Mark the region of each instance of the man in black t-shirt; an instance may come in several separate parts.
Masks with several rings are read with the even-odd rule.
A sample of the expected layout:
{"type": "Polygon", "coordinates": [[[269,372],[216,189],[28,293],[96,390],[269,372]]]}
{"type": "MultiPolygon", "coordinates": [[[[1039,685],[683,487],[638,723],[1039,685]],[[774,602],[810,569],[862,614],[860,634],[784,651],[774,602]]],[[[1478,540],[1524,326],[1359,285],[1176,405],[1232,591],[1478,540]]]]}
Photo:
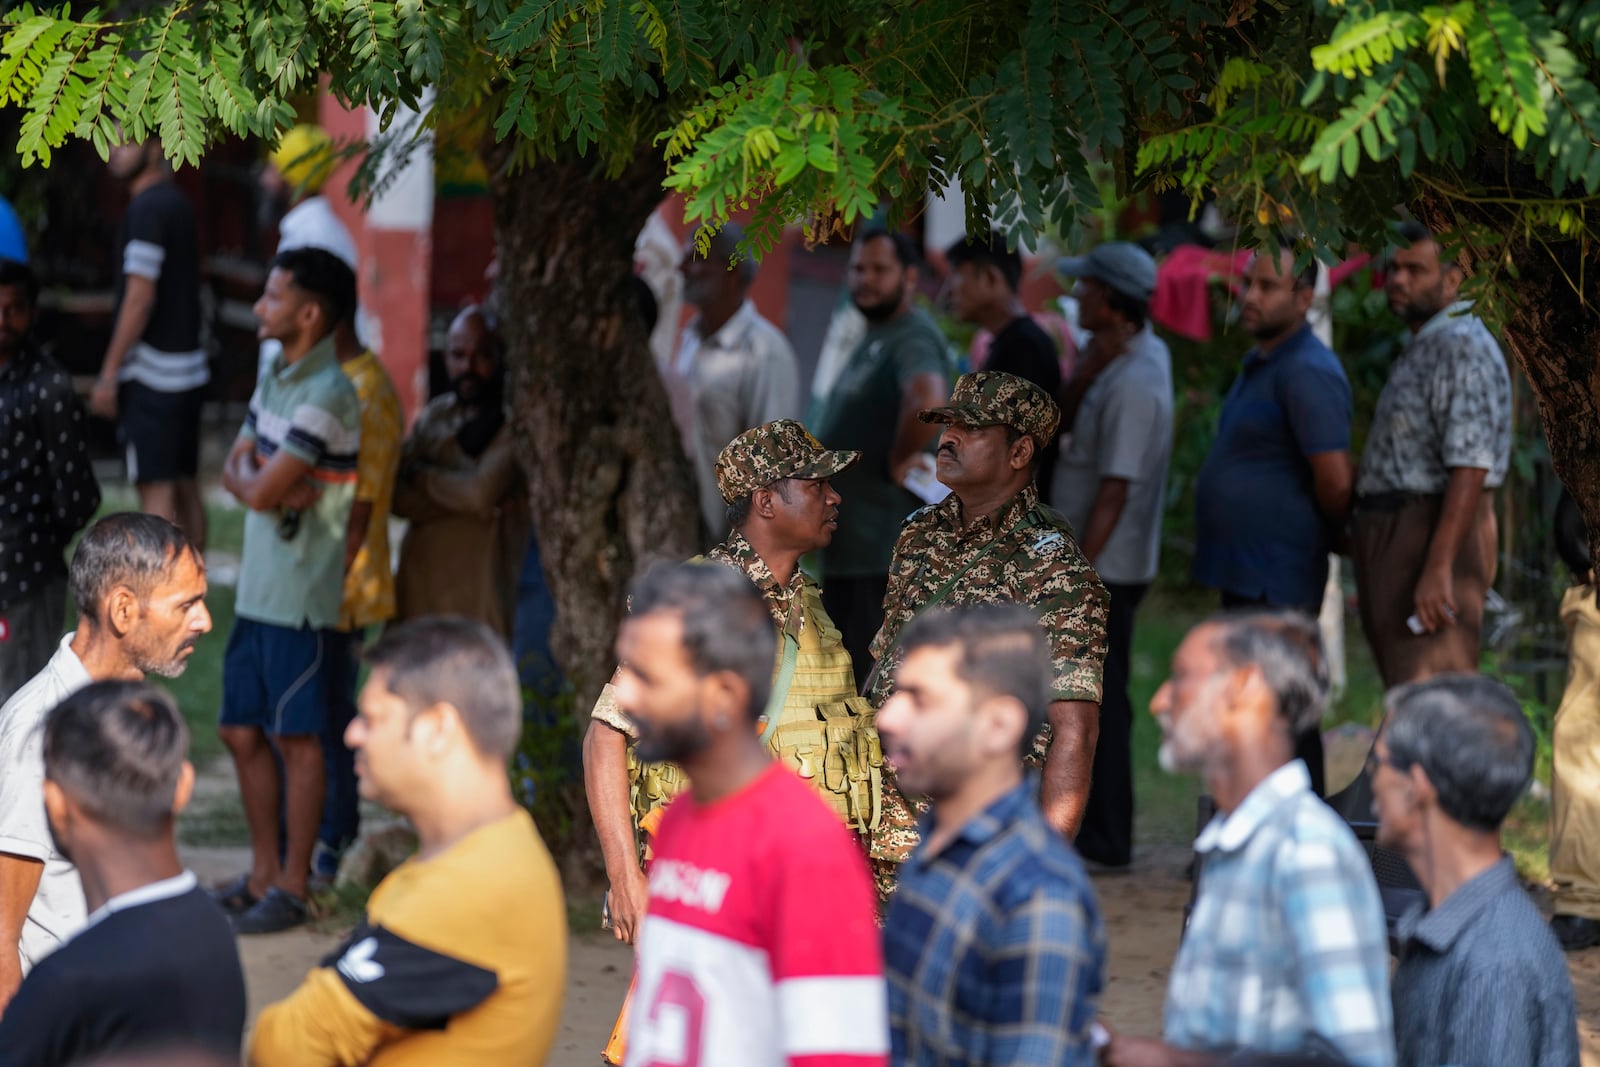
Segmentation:
{"type": "Polygon", "coordinates": [[[141,510],[179,524],[198,549],[205,549],[205,512],[196,482],[201,404],[209,375],[207,355],[201,343],[200,258],[194,210],[175,184],[156,138],[112,148],[108,166],[114,177],[127,184],[131,199],[118,231],[119,269],[114,326],[101,369],[90,396],[91,411],[116,421],[127,454],[128,477],[139,490],[141,510]]]}
{"type": "Polygon", "coordinates": [[[108,1053],[152,1050],[181,1041],[234,1057],[241,1043],[246,1008],[244,980],[232,932],[224,915],[177,860],[174,820],[193,792],[194,769],[186,759],[189,732],[170,696],[143,682],[96,682],[68,697],[51,712],[42,730],[45,777],[42,800],[53,838],[82,875],[88,927],[34,967],[0,1018],[0,1067],[61,1067],[108,1053]]]}
{"type": "MultiPolygon", "coordinates": [[[[1008,248],[1003,235],[994,232],[982,237],[961,238],[945,251],[951,271],[945,287],[952,312],[958,320],[977,326],[991,334],[988,356],[980,370],[1010,373],[1033,383],[1053,398],[1057,397],[1062,379],[1059,350],[1055,342],[1024,310],[1018,294],[1022,271],[1021,254],[1008,248]]],[[[1045,444],[1036,483],[1042,500],[1048,503],[1059,450],[1058,439],[1045,444]]]]}

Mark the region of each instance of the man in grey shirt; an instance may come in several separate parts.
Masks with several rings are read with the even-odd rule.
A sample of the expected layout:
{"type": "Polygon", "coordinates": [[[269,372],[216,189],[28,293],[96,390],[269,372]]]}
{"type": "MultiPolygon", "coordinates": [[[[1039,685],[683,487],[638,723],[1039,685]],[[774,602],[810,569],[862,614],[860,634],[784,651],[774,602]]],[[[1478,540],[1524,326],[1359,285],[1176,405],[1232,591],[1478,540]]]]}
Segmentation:
{"type": "Polygon", "coordinates": [[[1148,306],[1156,285],[1156,264],[1136,245],[1118,242],[1099,245],[1088,256],[1060,260],[1058,270],[1079,280],[1074,291],[1080,305],[1080,323],[1094,334],[1076,373],[1064,388],[1063,422],[1071,432],[1056,473],[1053,499],[1070,523],[1110,595],[1103,696],[1091,787],[1076,848],[1085,859],[1116,868],[1131,863],[1133,796],[1131,753],[1132,714],[1127,691],[1134,616],[1158,568],[1161,522],[1173,433],[1173,393],[1169,351],[1148,324],[1148,306]]]}
{"type": "Polygon", "coordinates": [[[750,257],[736,258],[743,231],[731,222],[710,237],[707,255],[698,255],[693,239],[682,262],[685,300],[696,308],[696,315],[684,329],[665,379],[695,478],[709,545],[721,542],[730,530],[713,466],[723,448],[746,430],[782,418],[798,418],[801,402],[796,357],[783,331],[759,314],[747,295],[756,275],[756,264],[750,257]]]}
{"type": "Polygon", "coordinates": [[[1352,550],[1362,623],[1386,687],[1442,674],[1477,670],[1483,605],[1496,571],[1497,534],[1492,493],[1506,478],[1511,444],[1510,376],[1495,338],[1459,296],[1463,272],[1424,228],[1409,222],[1399,229],[1405,246],[1394,251],[1386,284],[1389,306],[1414,332],[1391,368],[1373,416],[1355,486],[1352,550]]]}
{"type": "Polygon", "coordinates": [[[1389,694],[1386,723],[1369,759],[1381,844],[1404,853],[1428,897],[1399,922],[1400,961],[1392,981],[1397,1062],[1420,1067],[1578,1067],[1574,993],[1562,951],[1540,913],[1519,884],[1512,859],[1501,851],[1500,826],[1533,773],[1534,737],[1518,702],[1502,683],[1479,676],[1450,675],[1402,687],[1389,694]]]}

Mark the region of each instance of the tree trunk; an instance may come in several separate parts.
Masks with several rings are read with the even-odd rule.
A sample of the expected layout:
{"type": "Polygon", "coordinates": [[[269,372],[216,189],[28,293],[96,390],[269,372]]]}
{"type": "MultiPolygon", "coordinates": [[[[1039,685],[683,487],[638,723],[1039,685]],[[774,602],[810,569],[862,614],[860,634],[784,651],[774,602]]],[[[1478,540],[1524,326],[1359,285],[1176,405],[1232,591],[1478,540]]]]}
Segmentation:
{"type": "Polygon", "coordinates": [[[529,479],[535,529],[558,615],[551,649],[575,690],[577,713],[584,719],[614,666],[613,642],[627,583],[654,560],[687,558],[694,550],[698,519],[689,473],[630,282],[636,236],[663,195],[661,157],[647,143],[619,176],[607,179],[591,160],[540,161],[508,175],[506,146],[487,148],[500,265],[499,288],[501,327],[508,354],[508,396],[518,455],[529,479]]]}

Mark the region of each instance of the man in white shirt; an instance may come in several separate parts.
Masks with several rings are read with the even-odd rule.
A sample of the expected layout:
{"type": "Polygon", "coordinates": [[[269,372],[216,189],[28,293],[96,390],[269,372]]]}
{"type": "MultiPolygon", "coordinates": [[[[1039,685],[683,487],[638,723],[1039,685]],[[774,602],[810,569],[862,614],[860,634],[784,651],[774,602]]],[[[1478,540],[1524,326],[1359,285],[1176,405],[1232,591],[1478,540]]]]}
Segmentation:
{"type": "Polygon", "coordinates": [[[698,310],[683,332],[673,359],[662,374],[693,470],[710,544],[721,541],[729,531],[726,510],[713,468],[716,458],[733,439],[746,430],[778,419],[799,417],[801,401],[795,353],[781,330],[759,314],[747,296],[757,268],[748,255],[735,260],[743,233],[739,225],[730,223],[711,236],[706,256],[698,255],[691,240],[681,266],[684,277],[684,300],[698,310]]]}
{"type": "MultiPolygon", "coordinates": [[[[259,182],[269,204],[287,207],[278,222],[279,240],[276,251],[280,253],[294,248],[313,247],[328,251],[358,273],[358,250],[350,233],[334,211],[330,202],[321,191],[338,160],[331,137],[317,125],[299,124],[287,131],[267,158],[259,182]]],[[[260,343],[260,370],[264,370],[282,347],[277,340],[265,340],[260,343]]],[[[363,329],[360,308],[349,326],[365,348],[369,331],[363,329]]]]}
{"type": "Polygon", "coordinates": [[[78,873],[58,848],[47,824],[41,799],[44,775],[43,724],[48,713],[66,697],[97,680],[141,679],[150,672],[172,678],[182,673],[199,637],[212,628],[205,604],[205,563],[178,527],[156,516],[121,512],[100,520],[85,533],[72,559],[69,578],[79,617],[77,630],[65,636],[50,663],[0,708],[0,1013],[15,993],[24,974],[85,924],[84,896],[78,873]]]}

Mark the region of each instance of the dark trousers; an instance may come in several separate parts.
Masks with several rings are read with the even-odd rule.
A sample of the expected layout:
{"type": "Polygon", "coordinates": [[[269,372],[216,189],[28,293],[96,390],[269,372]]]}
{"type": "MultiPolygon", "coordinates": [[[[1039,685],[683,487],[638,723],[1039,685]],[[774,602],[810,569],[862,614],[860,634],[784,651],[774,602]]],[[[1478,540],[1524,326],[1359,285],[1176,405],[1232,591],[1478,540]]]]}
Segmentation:
{"type": "MultiPolygon", "coordinates": [[[[356,712],[357,686],[363,631],[344,632],[329,630],[325,648],[329,659],[327,713],[322,740],[325,771],[324,809],[318,840],[337,853],[352,844],[359,833],[359,797],[353,750],[346,745],[344,735],[356,712]]],[[[321,871],[330,876],[334,871],[321,871]]]]}
{"type": "MultiPolygon", "coordinates": [[[[1309,772],[1313,791],[1317,797],[1326,797],[1326,774],[1324,750],[1320,723],[1295,738],[1294,755],[1305,763],[1309,772]]],[[[1246,597],[1224,591],[1220,594],[1222,607],[1225,611],[1270,608],[1296,610],[1308,615],[1314,620],[1319,616],[1321,605],[1273,605],[1264,597],[1246,597]]]]}
{"type": "Polygon", "coordinates": [[[851,658],[857,687],[864,685],[874,663],[868,647],[883,623],[883,604],[888,582],[887,575],[861,576],[825,576],[823,586],[823,600],[826,611],[841,632],[843,643],[851,658]]]}
{"type": "Polygon", "coordinates": [[[1098,737],[1093,760],[1091,786],[1076,847],[1082,857],[1109,866],[1126,866],[1132,859],[1134,800],[1131,745],[1132,710],[1128,693],[1135,614],[1150,584],[1106,584],[1110,600],[1098,737]]]}

